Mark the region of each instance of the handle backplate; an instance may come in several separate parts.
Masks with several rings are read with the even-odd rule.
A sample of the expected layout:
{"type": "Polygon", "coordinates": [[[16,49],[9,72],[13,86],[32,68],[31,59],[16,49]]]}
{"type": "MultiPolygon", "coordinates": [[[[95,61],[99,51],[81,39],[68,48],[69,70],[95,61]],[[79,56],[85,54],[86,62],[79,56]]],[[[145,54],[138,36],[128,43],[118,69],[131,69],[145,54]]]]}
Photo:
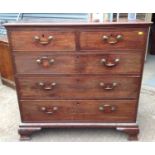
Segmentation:
{"type": "Polygon", "coordinates": [[[108,35],[110,36],[104,35],[103,35],[102,39],[108,43],[111,44],[115,44],[119,42],[121,40],[123,40],[123,35],[120,34],[115,36],[113,35],[108,35]]]}
{"type": "Polygon", "coordinates": [[[116,82],[110,83],[106,83],[100,82],[100,86],[105,90],[113,90],[118,84],[116,82]]]}
{"type": "Polygon", "coordinates": [[[50,58],[46,56],[44,56],[42,57],[37,59],[36,62],[44,67],[48,67],[54,63],[56,61],[52,58],[50,58]]]}
{"type": "Polygon", "coordinates": [[[52,114],[57,111],[58,111],[58,107],[57,106],[49,107],[44,106],[39,109],[46,114],[52,114]]]}
{"type": "Polygon", "coordinates": [[[47,38],[43,37],[40,37],[36,35],[35,37],[34,35],[34,40],[42,45],[46,45],[50,43],[53,38],[53,36],[48,36],[47,38]]]}
{"type": "Polygon", "coordinates": [[[120,60],[119,58],[113,59],[115,60],[110,61],[107,59],[103,59],[105,58],[101,59],[101,62],[104,66],[109,67],[113,67],[117,65],[118,65],[118,64],[120,60]]]}
{"type": "Polygon", "coordinates": [[[105,105],[100,105],[99,107],[99,111],[103,112],[108,113],[116,111],[116,106],[107,104],[103,104],[105,105]]]}
{"type": "Polygon", "coordinates": [[[50,90],[55,89],[53,88],[57,85],[56,84],[55,82],[50,83],[40,82],[38,83],[37,83],[40,88],[44,90],[48,90],[46,91],[50,90]]]}

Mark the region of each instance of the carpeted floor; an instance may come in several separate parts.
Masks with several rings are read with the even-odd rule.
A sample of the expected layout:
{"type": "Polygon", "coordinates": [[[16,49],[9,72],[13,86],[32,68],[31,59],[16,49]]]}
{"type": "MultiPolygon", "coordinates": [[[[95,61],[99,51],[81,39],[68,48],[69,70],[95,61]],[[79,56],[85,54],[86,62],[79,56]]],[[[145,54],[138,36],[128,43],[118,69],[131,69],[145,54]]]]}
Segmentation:
{"type": "MultiPolygon", "coordinates": [[[[40,132],[33,134],[32,139],[29,141],[57,141],[55,142],[64,141],[73,141],[77,142],[82,141],[86,142],[111,141],[127,141],[127,137],[128,136],[123,133],[110,129],[45,129],[40,132]]],[[[17,101],[16,94],[15,90],[12,89],[0,84],[0,141],[19,141],[19,136],[17,133],[17,131],[20,120],[17,101]]],[[[155,89],[147,86],[143,85],[140,98],[139,106],[138,121],[140,126],[140,130],[139,141],[155,141],[155,89]]]]}

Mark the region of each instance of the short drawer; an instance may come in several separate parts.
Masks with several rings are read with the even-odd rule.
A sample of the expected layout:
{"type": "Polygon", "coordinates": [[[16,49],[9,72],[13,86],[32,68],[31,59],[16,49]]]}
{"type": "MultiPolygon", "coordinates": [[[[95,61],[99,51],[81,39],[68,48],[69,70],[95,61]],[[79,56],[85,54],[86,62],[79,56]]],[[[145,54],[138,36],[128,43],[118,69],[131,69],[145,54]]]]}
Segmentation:
{"type": "Polygon", "coordinates": [[[20,98],[23,99],[114,99],[137,98],[137,96],[139,92],[140,79],[139,77],[125,76],[124,77],[120,76],[54,76],[46,77],[48,76],[43,76],[41,77],[22,77],[17,79],[18,84],[19,88],[20,98]]]}
{"type": "Polygon", "coordinates": [[[28,100],[30,101],[20,101],[21,108],[22,112],[22,122],[66,122],[64,121],[70,122],[74,121],[75,122],[115,122],[135,122],[136,104],[138,103],[134,100],[116,100],[118,101],[110,100],[112,101],[104,100],[64,100],[38,101],[34,101],[28,100]]]}
{"type": "Polygon", "coordinates": [[[10,34],[10,38],[13,50],[20,51],[26,50],[27,51],[74,51],[75,49],[75,37],[74,32],[55,31],[53,31],[49,29],[37,29],[31,30],[31,29],[23,31],[25,30],[21,29],[23,30],[14,31],[11,31],[10,34]]]}
{"type": "Polygon", "coordinates": [[[48,52],[44,52],[44,54],[33,52],[26,52],[22,53],[17,52],[15,56],[14,55],[17,74],[140,74],[142,69],[141,70],[142,66],[143,56],[140,52],[120,54],[119,53],[111,54],[63,54],[59,55],[49,54],[48,52]]]}
{"type": "Polygon", "coordinates": [[[135,49],[145,49],[146,43],[147,33],[145,29],[133,29],[131,28],[127,29],[123,29],[123,28],[121,29],[112,30],[108,29],[103,29],[103,31],[84,31],[80,33],[80,49],[83,50],[111,50],[120,49],[124,50],[135,49]]]}

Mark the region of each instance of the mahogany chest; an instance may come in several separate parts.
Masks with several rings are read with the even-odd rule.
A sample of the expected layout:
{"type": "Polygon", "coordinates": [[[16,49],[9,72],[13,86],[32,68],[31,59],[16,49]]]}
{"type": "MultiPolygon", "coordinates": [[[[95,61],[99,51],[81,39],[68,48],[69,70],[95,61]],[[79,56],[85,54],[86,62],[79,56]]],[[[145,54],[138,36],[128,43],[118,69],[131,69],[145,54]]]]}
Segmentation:
{"type": "Polygon", "coordinates": [[[111,23],[103,24],[75,23],[69,24],[55,23],[44,23],[40,24],[34,23],[22,23],[6,24],[11,51],[14,68],[14,73],[21,117],[21,123],[19,126],[19,133],[22,139],[28,139],[33,132],[41,130],[43,128],[81,127],[104,128],[114,128],[128,134],[130,140],[136,140],[139,130],[136,120],[141,84],[148,31],[150,23],[142,23],[111,23]]]}

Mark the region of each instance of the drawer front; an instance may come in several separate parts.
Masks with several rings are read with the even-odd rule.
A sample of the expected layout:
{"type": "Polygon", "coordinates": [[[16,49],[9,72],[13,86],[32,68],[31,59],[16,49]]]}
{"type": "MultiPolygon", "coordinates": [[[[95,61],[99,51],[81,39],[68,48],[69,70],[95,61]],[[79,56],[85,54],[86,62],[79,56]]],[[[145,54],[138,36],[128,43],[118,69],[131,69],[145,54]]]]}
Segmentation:
{"type": "Polygon", "coordinates": [[[68,121],[73,122],[71,121],[78,122],[94,122],[92,121],[99,122],[135,122],[136,104],[137,104],[135,100],[118,100],[116,101],[112,100],[110,101],[104,100],[62,100],[58,101],[54,100],[55,101],[51,100],[52,101],[21,101],[22,119],[23,122],[59,122],[68,121]]]}
{"type": "Polygon", "coordinates": [[[22,51],[24,50],[29,51],[74,51],[75,49],[75,37],[74,32],[61,32],[52,31],[44,29],[40,29],[42,30],[32,30],[26,31],[22,30],[16,31],[11,31],[11,32],[10,36],[13,50],[22,51]]]}
{"type": "Polygon", "coordinates": [[[137,74],[135,73],[140,74],[141,72],[142,63],[143,59],[143,55],[138,52],[130,54],[76,54],[78,55],[72,54],[67,55],[65,54],[57,55],[53,55],[46,52],[45,54],[37,54],[33,52],[28,53],[24,52],[26,53],[18,54],[18,52],[15,56],[15,61],[17,73],[22,74],[137,74]]]}
{"type": "Polygon", "coordinates": [[[112,99],[112,98],[116,99],[133,98],[137,98],[139,91],[140,78],[139,77],[135,77],[125,76],[127,77],[111,76],[74,76],[70,77],[64,76],[53,76],[51,77],[43,76],[41,77],[22,77],[17,80],[19,85],[20,98],[23,99],[112,99]]]}
{"type": "Polygon", "coordinates": [[[89,31],[81,32],[80,35],[80,46],[81,50],[109,50],[120,49],[124,50],[135,49],[145,49],[146,43],[147,33],[145,29],[127,29],[105,30],[103,28],[103,31],[89,31]]]}

